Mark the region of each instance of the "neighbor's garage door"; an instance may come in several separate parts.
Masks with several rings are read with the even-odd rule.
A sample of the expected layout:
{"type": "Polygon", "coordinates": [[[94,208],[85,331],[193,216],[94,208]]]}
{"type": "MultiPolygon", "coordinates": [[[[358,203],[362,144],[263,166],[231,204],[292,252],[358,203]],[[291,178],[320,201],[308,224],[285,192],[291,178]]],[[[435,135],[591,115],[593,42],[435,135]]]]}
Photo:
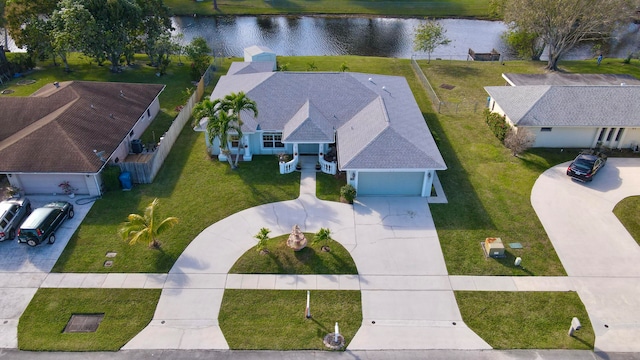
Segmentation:
{"type": "Polygon", "coordinates": [[[77,189],[76,194],[89,194],[84,175],[37,174],[17,174],[13,176],[18,176],[26,194],[61,194],[62,190],[58,185],[64,181],[69,181],[72,186],[77,189]]]}
{"type": "Polygon", "coordinates": [[[357,196],[376,195],[392,195],[415,196],[421,196],[424,176],[425,172],[359,172],[358,177],[358,185],[357,196]]]}

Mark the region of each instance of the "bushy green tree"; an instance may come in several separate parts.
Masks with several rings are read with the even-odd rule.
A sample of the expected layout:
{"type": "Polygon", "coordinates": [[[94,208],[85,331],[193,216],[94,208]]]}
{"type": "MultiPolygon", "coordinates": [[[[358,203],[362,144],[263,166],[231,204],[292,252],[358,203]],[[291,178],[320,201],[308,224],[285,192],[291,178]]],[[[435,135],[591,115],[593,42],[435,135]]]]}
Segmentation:
{"type": "Polygon", "coordinates": [[[207,69],[211,61],[210,55],[212,51],[208,45],[203,37],[195,37],[185,48],[185,52],[190,60],[192,61],[192,74],[195,80],[199,79],[203,75],[207,69]]]}
{"type": "Polygon", "coordinates": [[[517,29],[518,28],[512,28],[502,34],[503,41],[516,53],[519,58],[529,60],[538,61],[544,50],[545,45],[539,34],[517,29]]]}
{"type": "Polygon", "coordinates": [[[558,70],[557,64],[561,57],[578,43],[610,36],[615,29],[628,21],[629,14],[634,10],[634,0],[509,0],[506,4],[504,18],[505,22],[512,23],[518,31],[522,31],[533,34],[539,34],[543,41],[548,46],[548,62],[546,68],[553,71],[558,70]]]}

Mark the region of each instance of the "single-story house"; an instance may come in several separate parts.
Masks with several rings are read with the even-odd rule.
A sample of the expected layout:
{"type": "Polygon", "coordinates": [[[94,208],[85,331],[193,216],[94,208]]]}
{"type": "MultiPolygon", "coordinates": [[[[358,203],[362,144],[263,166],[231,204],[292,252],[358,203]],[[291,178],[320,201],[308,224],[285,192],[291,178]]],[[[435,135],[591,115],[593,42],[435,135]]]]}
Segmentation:
{"type": "Polygon", "coordinates": [[[516,129],[524,128],[530,131],[535,137],[534,147],[591,148],[602,146],[619,149],[626,148],[635,148],[640,142],[640,81],[627,75],[582,74],[502,74],[509,86],[488,86],[484,88],[489,95],[488,104],[490,110],[504,116],[507,122],[516,129]]]}
{"type": "Polygon", "coordinates": [[[20,187],[26,194],[49,194],[62,192],[59,184],[67,180],[78,194],[101,195],[103,190],[101,172],[107,164],[120,162],[130,153],[132,140],[138,139],[160,110],[159,97],[165,85],[104,82],[69,81],[45,85],[29,97],[0,97],[0,174],[6,174],[12,186],[20,187]]]}
{"type": "MultiPolygon", "coordinates": [[[[232,138],[228,145],[233,154],[240,154],[246,162],[255,154],[287,154],[288,159],[280,158],[280,173],[294,172],[300,156],[315,156],[323,172],[334,174],[338,171],[346,172],[347,181],[356,188],[358,196],[381,195],[430,196],[436,170],[445,170],[446,166],[408,84],[404,77],[344,72],[277,72],[260,70],[248,63],[232,64],[233,71],[220,78],[211,96],[212,101],[232,93],[245,92],[248,98],[256,102],[258,111],[256,119],[251,112],[242,113],[244,139],[232,138]]],[[[213,144],[208,144],[212,153],[224,160],[217,138],[213,144]]]]}

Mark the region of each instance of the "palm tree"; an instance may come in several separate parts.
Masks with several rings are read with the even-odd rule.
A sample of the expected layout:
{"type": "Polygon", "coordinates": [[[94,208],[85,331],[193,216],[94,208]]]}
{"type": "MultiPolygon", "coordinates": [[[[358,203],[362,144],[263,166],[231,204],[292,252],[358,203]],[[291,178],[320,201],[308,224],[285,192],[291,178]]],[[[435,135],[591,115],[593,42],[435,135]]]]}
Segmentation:
{"type": "MultiPolygon", "coordinates": [[[[241,112],[245,110],[253,112],[254,118],[258,116],[258,110],[255,102],[247,97],[245,93],[241,91],[238,93],[232,93],[226,96],[221,102],[221,108],[229,111],[234,114],[237,121],[236,131],[239,139],[239,148],[242,148],[243,144],[242,142],[243,134],[241,129],[243,124],[241,117],[241,112]]],[[[239,150],[235,160],[235,168],[238,164],[239,150]]]]}
{"type": "Polygon", "coordinates": [[[131,246],[140,241],[148,242],[149,248],[160,248],[160,243],[158,240],[158,236],[165,231],[171,228],[178,223],[178,218],[174,217],[169,217],[159,222],[155,218],[155,210],[159,203],[159,199],[156,198],[146,207],[143,215],[135,214],[129,214],[127,218],[127,222],[122,223],[118,231],[123,240],[128,241],[131,246]]]}
{"type": "Polygon", "coordinates": [[[227,111],[220,110],[215,113],[215,115],[209,118],[207,125],[207,130],[209,143],[212,144],[216,137],[218,137],[220,141],[220,150],[223,155],[225,155],[232,169],[236,168],[231,159],[231,152],[228,147],[229,133],[233,130],[239,131],[233,115],[228,115],[227,111]]]}

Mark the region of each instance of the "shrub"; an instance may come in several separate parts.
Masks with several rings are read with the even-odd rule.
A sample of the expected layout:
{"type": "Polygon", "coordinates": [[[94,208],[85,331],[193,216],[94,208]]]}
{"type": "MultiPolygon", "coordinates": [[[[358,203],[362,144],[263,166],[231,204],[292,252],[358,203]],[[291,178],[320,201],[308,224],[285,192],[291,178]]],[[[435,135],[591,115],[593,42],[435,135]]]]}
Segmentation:
{"type": "Polygon", "coordinates": [[[316,243],[322,241],[332,241],[331,233],[330,229],[326,228],[321,228],[315,235],[313,242],[314,243],[316,243]]]}
{"type": "Polygon", "coordinates": [[[269,239],[269,237],[270,229],[264,227],[260,229],[259,233],[254,236],[254,238],[258,239],[258,244],[256,245],[256,249],[259,253],[266,249],[266,244],[269,239]]]}
{"type": "Polygon", "coordinates": [[[341,197],[350,204],[352,204],[356,196],[356,190],[352,185],[348,184],[341,187],[340,192],[341,197]]]}
{"type": "Polygon", "coordinates": [[[490,129],[499,140],[503,142],[510,127],[507,123],[505,117],[498,114],[490,111],[489,109],[485,109],[484,112],[486,122],[490,129]]]}

